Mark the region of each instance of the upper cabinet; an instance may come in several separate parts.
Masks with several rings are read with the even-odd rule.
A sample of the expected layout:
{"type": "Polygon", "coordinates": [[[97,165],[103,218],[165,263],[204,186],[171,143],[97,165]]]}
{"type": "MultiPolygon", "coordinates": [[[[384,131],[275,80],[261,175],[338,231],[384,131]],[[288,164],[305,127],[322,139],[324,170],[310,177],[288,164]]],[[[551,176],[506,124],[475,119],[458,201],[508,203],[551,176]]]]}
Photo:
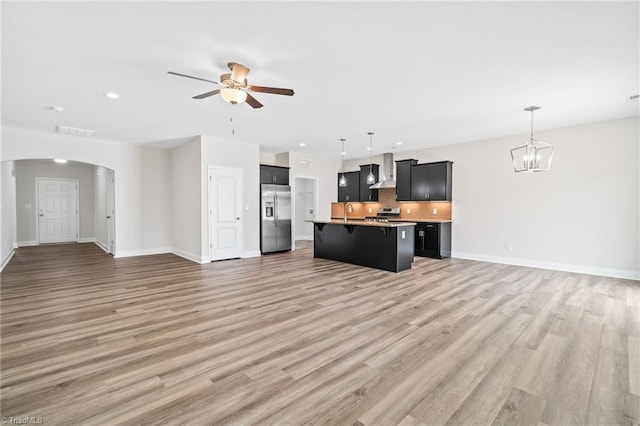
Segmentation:
{"type": "Polygon", "coordinates": [[[396,161],[396,197],[397,201],[411,201],[411,170],[413,165],[417,164],[418,160],[412,159],[408,159],[406,160],[396,161]]]}
{"type": "Polygon", "coordinates": [[[339,186],[339,180],[343,173],[338,173],[338,202],[355,202],[360,201],[360,174],[359,170],[354,172],[344,172],[344,175],[347,181],[347,186],[343,187],[339,186]]]}
{"type": "Polygon", "coordinates": [[[452,167],[453,163],[449,161],[438,162],[422,164],[415,164],[411,166],[410,179],[410,195],[411,201],[452,201],[452,167]]]}
{"type": "Polygon", "coordinates": [[[287,167],[276,166],[266,165],[260,165],[260,184],[270,184],[289,185],[289,168],[287,167]]]}
{"type": "Polygon", "coordinates": [[[368,164],[364,165],[361,165],[359,175],[360,173],[360,201],[366,202],[367,201],[378,201],[378,189],[371,190],[369,188],[372,184],[367,183],[367,177],[370,172],[375,176],[375,182],[378,182],[379,176],[379,164],[368,164]]]}

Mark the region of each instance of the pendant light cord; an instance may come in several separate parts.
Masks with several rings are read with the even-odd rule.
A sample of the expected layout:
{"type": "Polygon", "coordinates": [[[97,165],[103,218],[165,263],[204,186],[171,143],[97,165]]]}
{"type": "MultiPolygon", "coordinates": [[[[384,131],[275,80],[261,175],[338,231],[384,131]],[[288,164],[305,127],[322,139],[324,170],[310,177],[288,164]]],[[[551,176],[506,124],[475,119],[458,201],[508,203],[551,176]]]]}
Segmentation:
{"type": "Polygon", "coordinates": [[[342,175],[344,178],[344,170],[345,152],[345,143],[346,139],[345,138],[341,138],[342,145],[342,149],[341,153],[342,157],[342,175]]]}
{"type": "Polygon", "coordinates": [[[370,137],[370,172],[370,176],[372,173],[372,137],[374,133],[372,132],[368,132],[368,133],[370,137]]]}

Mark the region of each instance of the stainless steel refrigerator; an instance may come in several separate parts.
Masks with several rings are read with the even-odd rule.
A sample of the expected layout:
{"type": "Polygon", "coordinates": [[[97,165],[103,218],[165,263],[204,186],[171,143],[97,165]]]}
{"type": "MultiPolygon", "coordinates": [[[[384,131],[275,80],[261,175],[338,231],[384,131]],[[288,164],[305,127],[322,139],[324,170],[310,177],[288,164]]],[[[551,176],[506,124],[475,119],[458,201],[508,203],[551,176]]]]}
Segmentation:
{"type": "Polygon", "coordinates": [[[267,253],[290,250],[292,246],[291,235],[291,193],[290,186],[286,185],[262,184],[261,189],[261,251],[263,254],[267,253]]]}

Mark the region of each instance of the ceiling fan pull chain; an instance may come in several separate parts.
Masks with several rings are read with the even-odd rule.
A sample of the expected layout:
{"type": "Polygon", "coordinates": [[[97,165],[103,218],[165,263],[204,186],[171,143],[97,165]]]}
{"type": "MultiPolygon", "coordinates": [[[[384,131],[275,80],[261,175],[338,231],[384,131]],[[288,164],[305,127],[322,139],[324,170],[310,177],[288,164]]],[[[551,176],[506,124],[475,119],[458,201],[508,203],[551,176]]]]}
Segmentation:
{"type": "Polygon", "coordinates": [[[234,135],[235,135],[235,128],[233,126],[233,118],[234,117],[230,116],[230,123],[232,123],[231,126],[231,134],[234,135]]]}

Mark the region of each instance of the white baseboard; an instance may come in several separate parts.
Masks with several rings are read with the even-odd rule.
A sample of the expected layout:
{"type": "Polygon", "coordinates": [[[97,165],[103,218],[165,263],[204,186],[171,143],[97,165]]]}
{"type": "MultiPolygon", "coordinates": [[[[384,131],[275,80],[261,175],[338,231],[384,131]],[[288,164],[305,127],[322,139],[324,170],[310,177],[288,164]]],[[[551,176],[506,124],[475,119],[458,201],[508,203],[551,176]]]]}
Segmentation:
{"type": "Polygon", "coordinates": [[[295,239],[297,241],[313,241],[313,235],[307,235],[303,236],[296,236],[295,239]]]}
{"type": "Polygon", "coordinates": [[[96,239],[93,237],[84,237],[78,239],[78,243],[95,243],[96,239]]]}
{"type": "Polygon", "coordinates": [[[199,264],[209,263],[211,261],[209,260],[201,257],[195,254],[187,252],[183,250],[175,248],[171,248],[170,252],[176,255],[181,257],[199,264]]]}
{"type": "Polygon", "coordinates": [[[3,259],[2,263],[0,266],[0,271],[2,271],[9,262],[13,256],[15,252],[13,249],[12,249],[5,259],[3,259]]]}
{"type": "Polygon", "coordinates": [[[95,239],[94,243],[104,251],[107,253],[109,253],[109,250],[107,245],[101,241],[97,239],[95,239]]]}
{"type": "Polygon", "coordinates": [[[164,247],[162,248],[156,248],[135,250],[121,251],[117,251],[114,255],[115,258],[127,257],[142,256],[159,254],[172,253],[172,249],[168,247],[164,247]]]}
{"type": "Polygon", "coordinates": [[[482,261],[489,262],[529,267],[569,272],[626,279],[635,280],[640,280],[640,271],[624,270],[596,267],[591,266],[567,264],[527,259],[493,256],[471,253],[452,251],[451,257],[453,258],[482,261]]]}
{"type": "Polygon", "coordinates": [[[252,251],[244,251],[241,256],[241,258],[245,258],[260,257],[261,255],[261,254],[260,250],[254,250],[252,251]]]}
{"type": "Polygon", "coordinates": [[[38,246],[39,245],[38,241],[18,241],[17,244],[18,248],[19,247],[38,246]]]}

